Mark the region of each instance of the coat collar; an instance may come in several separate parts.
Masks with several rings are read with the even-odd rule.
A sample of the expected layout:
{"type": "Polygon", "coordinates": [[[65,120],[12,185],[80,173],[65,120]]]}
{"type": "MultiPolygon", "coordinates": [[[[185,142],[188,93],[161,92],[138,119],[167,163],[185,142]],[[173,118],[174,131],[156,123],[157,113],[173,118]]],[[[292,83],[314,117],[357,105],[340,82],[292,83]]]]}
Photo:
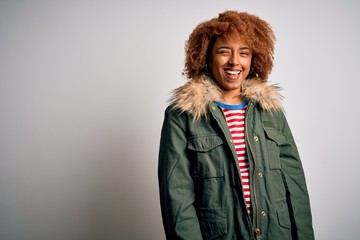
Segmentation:
{"type": "MultiPolygon", "coordinates": [[[[170,100],[173,107],[180,110],[182,112],[188,112],[194,116],[194,120],[198,120],[201,116],[207,116],[209,103],[216,101],[220,101],[222,93],[216,83],[209,77],[205,75],[203,75],[197,79],[191,79],[186,83],[173,91],[173,94],[170,100]]],[[[276,85],[267,85],[265,82],[258,78],[253,78],[251,79],[246,79],[242,86],[242,93],[238,96],[241,97],[246,101],[254,101],[258,103],[262,109],[272,112],[284,110],[281,103],[282,97],[279,92],[280,88],[276,85]]]]}

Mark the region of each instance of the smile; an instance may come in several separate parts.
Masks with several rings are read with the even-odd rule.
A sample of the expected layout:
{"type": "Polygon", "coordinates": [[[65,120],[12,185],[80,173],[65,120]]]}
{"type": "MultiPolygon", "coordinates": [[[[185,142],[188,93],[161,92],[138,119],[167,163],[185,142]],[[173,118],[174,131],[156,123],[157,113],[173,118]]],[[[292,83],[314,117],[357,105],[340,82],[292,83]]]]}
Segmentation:
{"type": "Polygon", "coordinates": [[[242,70],[226,69],[224,69],[224,71],[226,75],[229,80],[238,80],[242,72],[242,70]]]}
{"type": "Polygon", "coordinates": [[[233,75],[238,75],[242,72],[240,71],[235,71],[229,70],[225,70],[226,74],[233,75]]]}

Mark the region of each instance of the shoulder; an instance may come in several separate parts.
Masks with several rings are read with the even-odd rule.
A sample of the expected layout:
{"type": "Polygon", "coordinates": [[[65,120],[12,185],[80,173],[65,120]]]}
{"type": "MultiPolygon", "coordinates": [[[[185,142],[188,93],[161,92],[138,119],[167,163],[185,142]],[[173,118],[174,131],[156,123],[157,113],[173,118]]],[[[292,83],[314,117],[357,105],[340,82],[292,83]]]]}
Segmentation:
{"type": "Polygon", "coordinates": [[[283,128],[284,124],[287,122],[285,113],[283,109],[273,110],[271,111],[263,109],[262,107],[258,105],[258,107],[256,107],[256,111],[258,111],[262,122],[263,127],[266,128],[266,127],[273,128],[280,130],[283,128]]]}
{"type": "Polygon", "coordinates": [[[184,129],[188,118],[190,117],[188,112],[183,111],[172,104],[168,105],[170,106],[167,106],[164,112],[164,125],[168,125],[169,127],[173,125],[176,125],[184,129]]]}
{"type": "Polygon", "coordinates": [[[281,88],[275,84],[270,85],[265,81],[258,78],[246,79],[242,86],[242,97],[248,101],[252,100],[258,103],[260,107],[266,111],[273,112],[283,111],[282,100],[282,96],[280,93],[281,88]]]}

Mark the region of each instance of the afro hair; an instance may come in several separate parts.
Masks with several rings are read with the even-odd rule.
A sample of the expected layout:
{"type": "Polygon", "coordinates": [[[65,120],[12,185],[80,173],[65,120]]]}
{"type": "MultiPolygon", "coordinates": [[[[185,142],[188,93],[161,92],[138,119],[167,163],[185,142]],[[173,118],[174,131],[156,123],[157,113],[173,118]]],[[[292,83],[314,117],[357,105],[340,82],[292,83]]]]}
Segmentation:
{"type": "Polygon", "coordinates": [[[202,74],[207,72],[206,64],[208,60],[209,51],[218,36],[229,36],[234,33],[239,34],[249,46],[252,51],[252,70],[247,77],[249,78],[256,77],[260,78],[263,82],[267,80],[273,66],[273,60],[275,37],[274,33],[271,27],[268,23],[256,16],[245,12],[229,11],[225,11],[217,17],[201,23],[193,30],[185,44],[185,65],[183,73],[188,79],[196,79],[202,74]]]}

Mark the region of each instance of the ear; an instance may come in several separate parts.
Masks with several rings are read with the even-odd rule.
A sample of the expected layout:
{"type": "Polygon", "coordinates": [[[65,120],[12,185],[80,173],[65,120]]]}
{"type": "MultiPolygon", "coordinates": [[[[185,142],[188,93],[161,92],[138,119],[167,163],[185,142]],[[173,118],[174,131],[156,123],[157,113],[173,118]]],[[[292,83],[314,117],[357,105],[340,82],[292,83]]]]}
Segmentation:
{"type": "Polygon", "coordinates": [[[248,79],[258,77],[258,73],[257,75],[256,70],[254,66],[253,59],[254,59],[252,55],[252,60],[251,62],[250,69],[249,73],[247,77],[248,79]]]}
{"type": "Polygon", "coordinates": [[[211,63],[207,62],[205,65],[205,66],[206,73],[207,71],[210,75],[211,71],[211,63]]]}

